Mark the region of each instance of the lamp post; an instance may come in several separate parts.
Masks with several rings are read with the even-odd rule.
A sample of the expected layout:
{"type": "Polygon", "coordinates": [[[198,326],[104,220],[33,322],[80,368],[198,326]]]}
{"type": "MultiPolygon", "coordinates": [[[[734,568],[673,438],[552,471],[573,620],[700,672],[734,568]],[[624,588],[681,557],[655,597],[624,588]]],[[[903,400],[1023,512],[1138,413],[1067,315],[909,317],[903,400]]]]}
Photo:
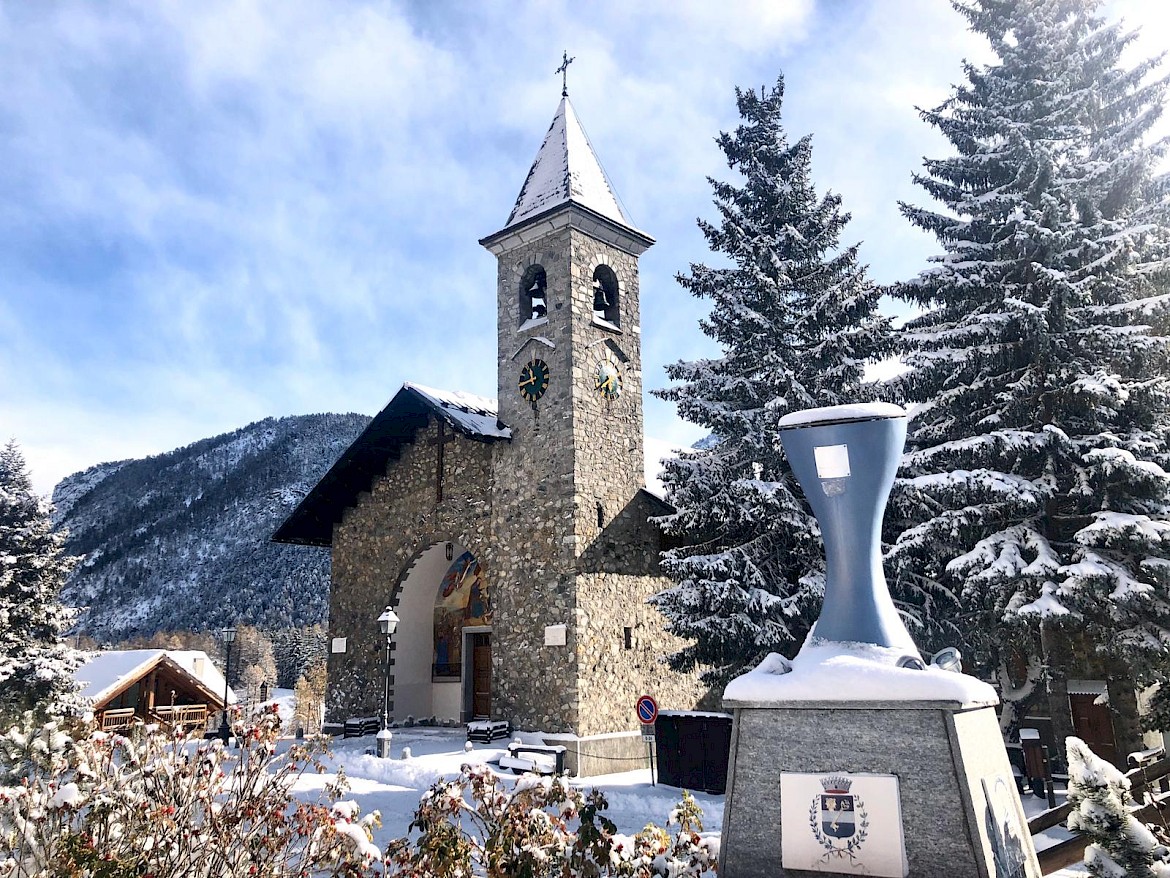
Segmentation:
{"type": "Polygon", "coordinates": [[[377,620],[379,627],[385,638],[386,649],[384,699],[383,706],[382,727],[377,736],[377,751],[379,757],[387,759],[390,755],[390,746],[392,735],[389,728],[390,722],[391,664],[391,647],[392,637],[399,622],[399,618],[388,605],[377,620]]]}
{"type": "Polygon", "coordinates": [[[232,627],[226,627],[220,630],[220,637],[225,645],[225,665],[224,670],[225,684],[222,716],[219,734],[226,747],[230,737],[230,727],[228,719],[228,700],[229,686],[228,679],[230,668],[230,662],[231,646],[236,637],[236,629],[232,627]]]}

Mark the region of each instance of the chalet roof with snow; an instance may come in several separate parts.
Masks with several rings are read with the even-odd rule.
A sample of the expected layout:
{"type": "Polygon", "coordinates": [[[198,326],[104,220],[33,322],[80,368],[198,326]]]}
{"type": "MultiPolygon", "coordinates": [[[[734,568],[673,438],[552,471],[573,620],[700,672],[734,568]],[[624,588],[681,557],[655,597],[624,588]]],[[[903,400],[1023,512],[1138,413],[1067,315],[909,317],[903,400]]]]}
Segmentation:
{"type": "Polygon", "coordinates": [[[479,242],[490,249],[496,244],[516,236],[523,240],[541,236],[550,230],[549,218],[567,207],[575,208],[591,233],[640,252],[653,244],[654,239],[637,229],[623,208],[568,98],[563,98],[503,229],[479,242]]]}
{"type": "MultiPolygon", "coordinates": [[[[90,653],[85,664],[73,673],[81,696],[91,700],[99,707],[147,676],[152,671],[161,667],[175,679],[186,683],[188,688],[217,709],[222,707],[226,681],[204,651],[198,650],[141,649],[137,650],[112,650],[90,653]]],[[[228,688],[228,704],[237,703],[236,695],[228,688]]]]}
{"type": "Polygon", "coordinates": [[[386,473],[387,464],[400,457],[403,446],[410,442],[429,417],[436,417],[470,438],[486,442],[511,439],[511,430],[498,420],[496,400],[458,391],[445,391],[407,382],[342,455],[289,516],[272,537],[275,542],[326,547],[332,544],[333,527],[362,492],[368,491],[375,479],[386,473]]]}

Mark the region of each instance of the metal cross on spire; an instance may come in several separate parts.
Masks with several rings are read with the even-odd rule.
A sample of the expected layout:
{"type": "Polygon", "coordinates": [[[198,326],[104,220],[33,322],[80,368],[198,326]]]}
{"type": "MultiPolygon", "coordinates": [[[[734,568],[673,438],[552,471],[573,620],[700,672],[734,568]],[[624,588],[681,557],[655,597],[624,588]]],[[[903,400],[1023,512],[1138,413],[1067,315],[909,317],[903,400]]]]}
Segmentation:
{"type": "Polygon", "coordinates": [[[561,65],[553,72],[562,74],[562,97],[568,97],[567,84],[567,70],[569,65],[575,60],[575,56],[571,58],[567,54],[567,49],[563,54],[563,60],[561,65]]]}

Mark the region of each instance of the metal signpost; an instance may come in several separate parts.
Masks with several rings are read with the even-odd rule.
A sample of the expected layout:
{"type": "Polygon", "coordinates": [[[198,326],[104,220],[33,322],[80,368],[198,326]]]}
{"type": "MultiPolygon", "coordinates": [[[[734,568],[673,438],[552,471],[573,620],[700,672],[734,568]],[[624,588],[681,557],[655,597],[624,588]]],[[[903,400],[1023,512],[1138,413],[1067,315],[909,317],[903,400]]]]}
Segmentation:
{"type": "Polygon", "coordinates": [[[655,780],[654,751],[655,744],[654,725],[658,715],[658,706],[656,700],[648,694],[639,697],[636,703],[636,712],[639,720],[642,725],[642,740],[646,742],[650,767],[652,786],[656,785],[655,780]]]}

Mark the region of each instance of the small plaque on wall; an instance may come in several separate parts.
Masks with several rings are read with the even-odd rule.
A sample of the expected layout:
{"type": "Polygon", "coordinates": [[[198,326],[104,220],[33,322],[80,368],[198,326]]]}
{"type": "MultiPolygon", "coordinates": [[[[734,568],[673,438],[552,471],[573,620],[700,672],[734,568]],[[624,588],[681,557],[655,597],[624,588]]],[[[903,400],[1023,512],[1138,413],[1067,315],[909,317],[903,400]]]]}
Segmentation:
{"type": "Polygon", "coordinates": [[[544,646],[565,646],[567,643],[567,624],[558,624],[544,627],[544,646]]]}
{"type": "Polygon", "coordinates": [[[331,653],[337,654],[346,652],[347,646],[347,638],[343,637],[339,637],[337,638],[332,638],[331,643],[331,653]]]}
{"type": "Polygon", "coordinates": [[[787,869],[905,878],[908,874],[900,804],[898,776],[831,772],[813,774],[781,772],[780,783],[782,836],[781,841],[782,864],[787,869]]]}

